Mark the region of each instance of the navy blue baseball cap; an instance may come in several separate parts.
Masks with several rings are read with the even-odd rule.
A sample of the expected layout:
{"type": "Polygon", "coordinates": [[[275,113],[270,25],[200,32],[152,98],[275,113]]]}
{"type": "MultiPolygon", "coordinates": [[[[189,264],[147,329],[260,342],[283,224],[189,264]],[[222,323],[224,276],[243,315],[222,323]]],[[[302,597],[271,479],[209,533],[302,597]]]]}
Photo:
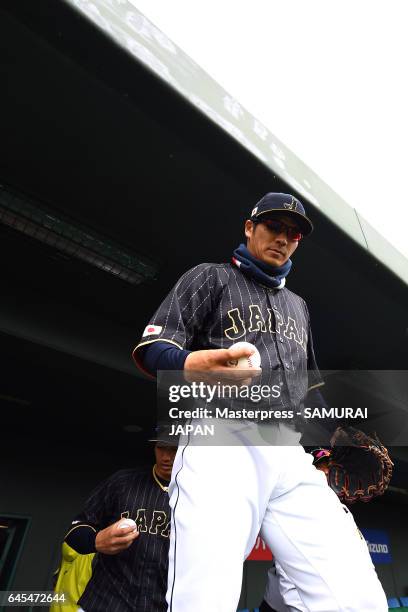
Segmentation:
{"type": "Polygon", "coordinates": [[[151,432],[149,437],[148,442],[152,442],[157,443],[160,445],[169,446],[178,446],[179,439],[179,435],[171,435],[171,424],[158,424],[151,432]]]}
{"type": "Polygon", "coordinates": [[[260,216],[266,213],[283,212],[294,217],[300,227],[303,235],[306,236],[313,231],[313,225],[311,221],[306,215],[305,210],[301,202],[291,194],[279,193],[270,192],[262,197],[252,210],[250,218],[252,221],[259,220],[260,216]]]}

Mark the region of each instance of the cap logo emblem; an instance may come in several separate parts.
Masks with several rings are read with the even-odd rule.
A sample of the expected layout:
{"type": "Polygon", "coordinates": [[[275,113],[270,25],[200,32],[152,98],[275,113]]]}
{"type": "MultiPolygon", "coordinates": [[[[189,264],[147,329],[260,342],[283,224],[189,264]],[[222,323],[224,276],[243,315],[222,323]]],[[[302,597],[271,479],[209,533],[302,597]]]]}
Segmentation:
{"type": "Polygon", "coordinates": [[[257,205],[252,211],[251,213],[251,217],[255,215],[257,213],[258,209],[257,205]]]}
{"type": "Polygon", "coordinates": [[[297,208],[297,203],[296,199],[292,197],[292,199],[290,203],[284,203],[283,205],[285,209],[290,210],[296,210],[297,208]]]}

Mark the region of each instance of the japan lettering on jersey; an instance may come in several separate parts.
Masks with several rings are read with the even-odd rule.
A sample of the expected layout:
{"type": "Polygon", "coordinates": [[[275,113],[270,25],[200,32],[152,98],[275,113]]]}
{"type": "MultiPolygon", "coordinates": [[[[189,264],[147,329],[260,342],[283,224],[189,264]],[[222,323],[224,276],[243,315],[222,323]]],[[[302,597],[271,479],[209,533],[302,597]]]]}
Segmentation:
{"type": "Polygon", "coordinates": [[[141,340],[134,350],[134,357],[137,364],[143,368],[140,349],[153,342],[166,341],[180,348],[190,350],[228,348],[237,341],[246,341],[255,345],[260,353],[263,373],[280,371],[287,384],[291,403],[299,404],[304,398],[309,388],[322,385],[314,355],[309,315],[305,301],[285,287],[279,290],[266,287],[248,277],[232,264],[214,264],[209,263],[196,266],[183,275],[162,303],[150,321],[141,340]],[[158,333],[150,333],[146,338],[146,330],[156,330],[158,333]]]}

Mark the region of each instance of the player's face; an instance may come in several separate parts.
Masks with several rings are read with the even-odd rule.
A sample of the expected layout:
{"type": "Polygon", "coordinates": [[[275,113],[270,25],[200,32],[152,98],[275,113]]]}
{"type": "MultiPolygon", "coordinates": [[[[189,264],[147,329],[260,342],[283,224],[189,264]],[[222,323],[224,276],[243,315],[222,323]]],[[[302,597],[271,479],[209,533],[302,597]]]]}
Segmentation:
{"type": "Polygon", "coordinates": [[[327,461],[323,459],[323,460],[320,461],[315,465],[316,469],[317,469],[323,472],[327,475],[329,471],[329,463],[328,459],[327,461]]]}
{"type": "Polygon", "coordinates": [[[156,471],[157,475],[165,479],[170,480],[172,468],[175,456],[177,451],[177,447],[157,443],[154,450],[155,454],[156,462],[156,471]]]}
{"type": "MultiPolygon", "coordinates": [[[[247,247],[250,253],[258,259],[272,266],[282,266],[292,255],[298,246],[298,240],[289,239],[287,230],[282,231],[278,233],[272,230],[265,224],[261,222],[255,224],[248,219],[245,224],[245,234],[247,238],[247,247]]],[[[295,221],[287,215],[282,215],[278,214],[270,218],[276,219],[297,230],[300,230],[295,221]]]]}

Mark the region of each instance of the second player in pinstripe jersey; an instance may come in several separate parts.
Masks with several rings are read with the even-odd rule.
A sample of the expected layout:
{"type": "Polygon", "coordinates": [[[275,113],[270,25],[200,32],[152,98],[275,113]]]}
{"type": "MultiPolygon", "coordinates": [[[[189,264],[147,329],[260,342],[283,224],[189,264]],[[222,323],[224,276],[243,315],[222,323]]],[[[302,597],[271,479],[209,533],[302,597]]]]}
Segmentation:
{"type": "Polygon", "coordinates": [[[166,612],[165,594],[167,583],[168,553],[170,530],[170,513],[167,488],[176,449],[165,442],[152,440],[155,444],[156,465],[152,468],[122,470],[114,474],[95,488],[86,502],[83,511],[75,517],[65,538],[66,542],[79,553],[96,552],[91,577],[78,603],[87,612],[166,612]],[[120,520],[125,518],[135,520],[137,533],[130,527],[119,529],[120,520]]]}

